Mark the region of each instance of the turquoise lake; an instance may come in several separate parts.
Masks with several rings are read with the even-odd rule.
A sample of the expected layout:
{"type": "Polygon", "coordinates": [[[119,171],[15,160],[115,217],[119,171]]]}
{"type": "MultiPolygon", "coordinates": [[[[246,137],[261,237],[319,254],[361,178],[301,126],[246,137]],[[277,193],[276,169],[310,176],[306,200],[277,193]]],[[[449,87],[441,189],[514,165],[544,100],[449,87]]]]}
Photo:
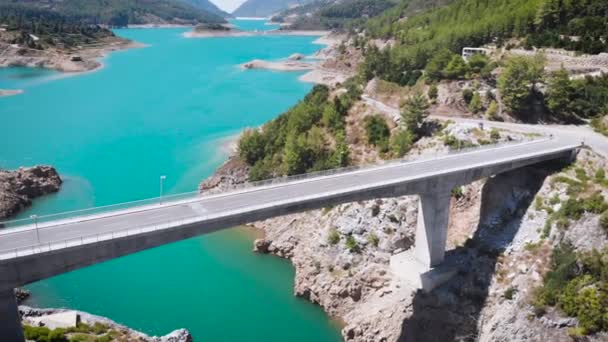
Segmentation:
{"type": "MultiPolygon", "coordinates": [[[[36,201],[21,217],[78,209],[158,196],[160,175],[166,175],[165,193],[192,191],[225,160],[229,141],[245,128],[259,126],[292,106],[310,90],[312,85],[297,81],[299,73],[241,70],[237,65],[253,59],[281,59],[295,53],[311,54],[322,47],[313,43],[316,37],[267,36],[201,39],[186,39],[181,36],[187,29],[134,29],[115,31],[118,35],[146,44],[145,48],[115,52],[104,59],[104,69],[80,75],[67,75],[46,70],[21,68],[0,69],[0,89],[24,89],[23,95],[0,98],[0,116],[4,124],[0,138],[0,167],[8,169],[39,164],[49,164],[57,167],[65,182],[60,192],[36,201]]],[[[29,304],[36,306],[73,308],[104,316],[151,335],[163,335],[177,328],[187,328],[198,341],[339,341],[339,330],[317,306],[293,296],[294,269],[286,260],[252,253],[252,232],[237,228],[157,248],[52,278],[30,285],[33,297],[29,304]]],[[[271,29],[262,21],[235,21],[245,29],[271,29]]]]}

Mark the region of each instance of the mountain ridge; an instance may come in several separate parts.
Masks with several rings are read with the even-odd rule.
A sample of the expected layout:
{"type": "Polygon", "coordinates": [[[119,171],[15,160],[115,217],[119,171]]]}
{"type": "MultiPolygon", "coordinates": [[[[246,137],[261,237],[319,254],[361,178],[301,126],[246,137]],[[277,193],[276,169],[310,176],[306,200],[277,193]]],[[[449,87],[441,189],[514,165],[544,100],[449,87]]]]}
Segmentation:
{"type": "Polygon", "coordinates": [[[304,4],[311,2],[310,0],[247,0],[231,13],[236,17],[268,17],[283,10],[285,10],[291,7],[304,4]]]}
{"type": "Polygon", "coordinates": [[[56,13],[73,22],[91,25],[106,25],[116,27],[141,24],[182,24],[193,25],[199,23],[218,23],[225,22],[224,16],[216,13],[219,9],[206,0],[99,0],[0,0],[0,7],[11,8],[34,9],[43,10],[56,13]],[[201,9],[206,5],[210,10],[201,9]]]}

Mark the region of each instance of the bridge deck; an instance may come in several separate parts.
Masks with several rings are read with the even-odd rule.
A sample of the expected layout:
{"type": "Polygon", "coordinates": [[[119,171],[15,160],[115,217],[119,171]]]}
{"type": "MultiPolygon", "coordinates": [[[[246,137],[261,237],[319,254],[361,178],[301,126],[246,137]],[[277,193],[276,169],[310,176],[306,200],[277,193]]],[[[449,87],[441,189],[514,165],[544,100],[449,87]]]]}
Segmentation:
{"type": "Polygon", "coordinates": [[[0,231],[0,259],[6,259],[18,256],[19,251],[38,245],[49,245],[63,241],[76,240],[86,241],[87,237],[116,232],[120,237],[122,233],[138,228],[158,226],[165,224],[169,227],[171,222],[204,220],[206,218],[249,208],[300,200],[304,198],[320,198],[332,194],[417,180],[481,166],[498,164],[572,150],[579,146],[570,140],[556,138],[523,143],[444,156],[435,159],[391,164],[338,174],[241,190],[213,196],[199,196],[179,201],[131,208],[124,210],[74,218],[67,221],[48,222],[38,229],[28,226],[0,231]]]}

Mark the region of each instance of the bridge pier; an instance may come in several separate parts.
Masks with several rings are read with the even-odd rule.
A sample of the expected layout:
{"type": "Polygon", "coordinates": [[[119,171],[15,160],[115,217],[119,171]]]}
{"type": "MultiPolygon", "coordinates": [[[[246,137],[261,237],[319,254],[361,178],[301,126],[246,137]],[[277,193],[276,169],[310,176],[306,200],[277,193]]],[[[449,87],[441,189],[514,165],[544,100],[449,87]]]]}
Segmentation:
{"type": "Polygon", "coordinates": [[[443,264],[445,253],[451,195],[451,190],[443,190],[432,193],[420,194],[418,212],[417,227],[414,247],[402,253],[393,256],[390,261],[392,271],[415,287],[428,292],[445,282],[455,274],[455,269],[443,264]]]}
{"type": "Polygon", "coordinates": [[[12,290],[0,292],[0,337],[3,342],[25,342],[16,300],[13,289],[12,290]]]}
{"type": "Polygon", "coordinates": [[[427,194],[421,194],[419,200],[415,247],[415,258],[428,268],[440,265],[444,260],[448,226],[451,192],[447,191],[427,194]]]}

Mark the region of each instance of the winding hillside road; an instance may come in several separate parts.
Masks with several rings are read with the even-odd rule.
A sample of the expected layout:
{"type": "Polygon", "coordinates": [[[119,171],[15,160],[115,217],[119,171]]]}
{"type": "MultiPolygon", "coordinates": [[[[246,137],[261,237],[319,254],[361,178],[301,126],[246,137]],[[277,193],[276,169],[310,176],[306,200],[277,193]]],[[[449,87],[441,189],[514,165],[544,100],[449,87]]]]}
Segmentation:
{"type": "MultiPolygon", "coordinates": [[[[557,125],[553,124],[547,125],[499,122],[482,119],[466,118],[447,116],[431,115],[430,118],[441,120],[451,120],[458,123],[477,125],[482,124],[486,127],[489,127],[522,132],[559,135],[577,141],[581,142],[591,147],[597,153],[608,159],[608,138],[594,131],[589,126],[563,125],[557,125]]],[[[400,110],[363,94],[362,99],[366,104],[391,117],[398,123],[400,120],[400,110]]]]}

